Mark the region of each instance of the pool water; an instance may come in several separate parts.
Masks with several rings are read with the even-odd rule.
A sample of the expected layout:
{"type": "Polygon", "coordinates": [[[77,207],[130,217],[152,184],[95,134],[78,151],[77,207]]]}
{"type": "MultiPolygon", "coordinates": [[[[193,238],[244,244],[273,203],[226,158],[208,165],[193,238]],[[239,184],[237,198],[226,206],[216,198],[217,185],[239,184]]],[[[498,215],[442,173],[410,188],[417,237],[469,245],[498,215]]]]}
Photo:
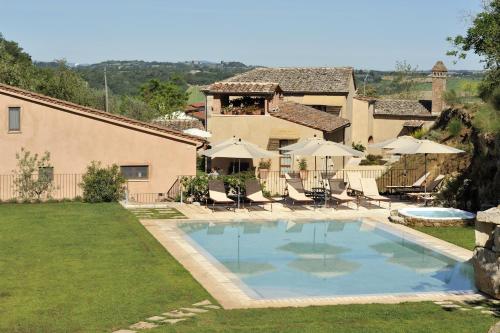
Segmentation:
{"type": "Polygon", "coordinates": [[[387,230],[383,230],[373,223],[364,222],[360,220],[299,222],[280,220],[282,221],[227,223],[180,223],[179,226],[201,251],[205,253],[210,260],[216,260],[237,276],[242,284],[243,288],[249,296],[260,299],[352,295],[397,294],[450,291],[474,291],[473,268],[467,263],[461,262],[421,246],[387,230]]]}
{"type": "Polygon", "coordinates": [[[451,208],[407,208],[399,210],[401,214],[408,216],[419,217],[433,219],[472,219],[476,216],[469,212],[457,209],[451,208]]]}

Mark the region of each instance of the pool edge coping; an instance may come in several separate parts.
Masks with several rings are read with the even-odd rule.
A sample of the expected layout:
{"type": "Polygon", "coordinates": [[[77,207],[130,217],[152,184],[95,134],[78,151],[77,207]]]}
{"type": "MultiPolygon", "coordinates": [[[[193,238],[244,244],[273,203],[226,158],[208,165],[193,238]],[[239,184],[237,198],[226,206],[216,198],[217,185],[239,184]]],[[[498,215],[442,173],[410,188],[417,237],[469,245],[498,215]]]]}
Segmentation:
{"type": "MultiPolygon", "coordinates": [[[[484,299],[483,295],[478,293],[454,292],[407,293],[403,294],[340,296],[324,296],[293,298],[267,299],[255,299],[246,294],[241,285],[243,284],[234,274],[225,269],[218,267],[188,241],[183,231],[178,228],[177,223],[194,223],[202,221],[195,219],[173,219],[169,220],[140,220],[141,223],[160,243],[195,279],[225,309],[263,308],[270,307],[298,307],[328,305],[355,304],[369,304],[373,303],[392,304],[407,302],[435,301],[452,300],[458,301],[484,299]]],[[[379,224],[388,228],[395,229],[417,238],[418,243],[457,260],[468,261],[472,256],[472,251],[463,248],[427,234],[405,226],[391,223],[375,217],[360,216],[352,218],[362,218],[369,219],[371,223],[379,224]]],[[[220,219],[212,223],[221,223],[233,222],[235,219],[220,219]]],[[[262,222],[266,219],[254,219],[262,222]]]]}

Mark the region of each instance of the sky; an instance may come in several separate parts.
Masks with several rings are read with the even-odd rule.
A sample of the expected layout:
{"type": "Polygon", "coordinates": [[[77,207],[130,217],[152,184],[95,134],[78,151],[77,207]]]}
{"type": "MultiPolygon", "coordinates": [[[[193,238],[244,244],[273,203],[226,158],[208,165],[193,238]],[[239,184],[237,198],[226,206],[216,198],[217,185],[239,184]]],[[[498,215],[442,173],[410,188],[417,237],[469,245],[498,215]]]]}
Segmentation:
{"type": "Polygon", "coordinates": [[[445,37],[464,33],[470,23],[469,16],[481,10],[481,0],[253,0],[249,1],[225,0],[198,1],[192,0],[81,0],[0,0],[0,7],[3,13],[0,23],[0,31],[6,39],[18,42],[35,60],[44,61],[63,59],[73,63],[93,63],[109,60],[182,61],[190,60],[240,61],[246,64],[278,67],[303,66],[350,66],[361,69],[393,70],[397,61],[406,61],[422,70],[430,69],[437,60],[443,60],[450,69],[482,69],[480,59],[473,54],[454,65],[453,59],[445,54],[451,48],[445,37]]]}

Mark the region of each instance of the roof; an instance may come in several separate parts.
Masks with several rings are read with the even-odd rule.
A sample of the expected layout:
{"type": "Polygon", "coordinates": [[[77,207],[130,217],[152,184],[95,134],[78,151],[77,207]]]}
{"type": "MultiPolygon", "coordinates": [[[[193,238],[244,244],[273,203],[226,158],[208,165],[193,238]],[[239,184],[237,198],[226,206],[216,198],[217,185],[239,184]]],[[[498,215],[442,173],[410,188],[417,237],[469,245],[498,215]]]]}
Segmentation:
{"type": "Polygon", "coordinates": [[[448,70],[442,61],[437,61],[435,65],[432,68],[432,72],[448,72],[448,70]]]}
{"type": "Polygon", "coordinates": [[[429,100],[403,100],[381,99],[377,99],[373,101],[374,107],[374,115],[401,116],[429,117],[436,117],[431,114],[431,108],[432,102],[429,100]]]}
{"type": "Polygon", "coordinates": [[[195,108],[201,108],[203,107],[204,109],[205,105],[205,102],[204,101],[202,102],[197,102],[189,104],[191,106],[195,108]]]}
{"type": "Polygon", "coordinates": [[[255,94],[274,94],[279,87],[277,83],[264,82],[217,82],[208,86],[205,91],[211,93],[232,93],[255,94]]]}
{"type": "Polygon", "coordinates": [[[408,120],[403,123],[403,127],[407,127],[416,128],[422,127],[424,125],[424,121],[420,120],[408,120]]]}
{"type": "Polygon", "coordinates": [[[102,111],[88,107],[47,96],[4,84],[0,83],[0,93],[6,94],[13,97],[25,99],[37,103],[43,104],[47,106],[81,114],[83,113],[91,118],[105,121],[133,129],[139,129],[151,131],[162,134],[166,137],[179,141],[183,141],[192,144],[204,143],[204,140],[194,136],[160,126],[140,121],[119,115],[102,111]]]}
{"type": "Polygon", "coordinates": [[[327,132],[332,132],[340,128],[350,126],[350,122],[346,119],[334,115],[323,111],[318,110],[308,106],[293,102],[288,101],[286,102],[280,102],[276,110],[270,112],[271,116],[299,124],[308,127],[327,132]]]}
{"type": "Polygon", "coordinates": [[[273,82],[279,84],[280,88],[286,93],[349,93],[350,80],[353,76],[353,68],[349,67],[338,67],[336,68],[257,68],[244,73],[239,74],[224,81],[229,82],[273,82]]]}

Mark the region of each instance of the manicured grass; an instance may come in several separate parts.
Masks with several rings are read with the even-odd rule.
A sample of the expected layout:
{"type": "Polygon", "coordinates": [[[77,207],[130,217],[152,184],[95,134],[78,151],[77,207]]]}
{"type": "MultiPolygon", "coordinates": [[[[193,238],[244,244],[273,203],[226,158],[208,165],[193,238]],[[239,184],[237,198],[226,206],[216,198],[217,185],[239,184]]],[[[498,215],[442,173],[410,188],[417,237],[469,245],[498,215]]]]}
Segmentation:
{"type": "Polygon", "coordinates": [[[177,219],[184,218],[186,217],[175,208],[158,208],[160,209],[152,208],[135,208],[130,210],[137,218],[142,219],[177,219]]]}
{"type": "Polygon", "coordinates": [[[63,204],[0,204],[0,332],[109,332],[177,306],[183,306],[210,297],[137,221],[134,216],[117,204],[96,204],[67,203],[63,204]]]}
{"type": "Polygon", "coordinates": [[[203,102],[205,101],[205,97],[198,86],[190,86],[189,88],[188,86],[187,92],[189,95],[188,100],[188,104],[199,102],[203,102]]]}
{"type": "MultiPolygon", "coordinates": [[[[0,204],[0,332],[111,332],[152,316],[211,297],[149,234],[138,222],[134,216],[117,204],[99,204],[66,203],[62,204],[0,204]]],[[[147,332],[394,332],[486,332],[496,319],[477,310],[449,312],[430,302],[392,305],[354,305],[275,309],[213,310],[172,326],[165,325],[147,332]]]]}
{"type": "Polygon", "coordinates": [[[474,249],[475,242],[474,227],[416,227],[415,229],[446,241],[452,243],[470,250],[474,249]]]}

